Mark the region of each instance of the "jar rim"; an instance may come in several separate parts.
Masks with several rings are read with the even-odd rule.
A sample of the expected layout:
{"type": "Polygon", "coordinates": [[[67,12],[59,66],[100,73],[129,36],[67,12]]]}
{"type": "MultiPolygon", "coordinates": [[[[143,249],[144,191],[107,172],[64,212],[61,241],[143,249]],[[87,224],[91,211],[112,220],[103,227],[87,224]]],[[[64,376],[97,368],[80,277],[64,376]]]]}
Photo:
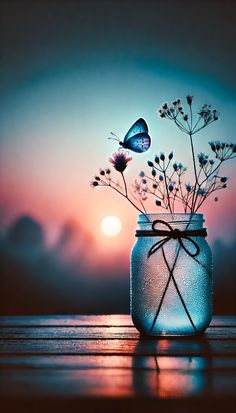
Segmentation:
{"type": "Polygon", "coordinates": [[[195,214],[187,213],[150,213],[144,214],[143,212],[142,214],[138,214],[138,223],[147,224],[157,219],[161,219],[168,220],[168,222],[189,222],[191,217],[191,222],[196,222],[198,221],[205,222],[204,217],[202,213],[193,213],[195,214]],[[148,218],[149,220],[146,219],[148,218]]]}

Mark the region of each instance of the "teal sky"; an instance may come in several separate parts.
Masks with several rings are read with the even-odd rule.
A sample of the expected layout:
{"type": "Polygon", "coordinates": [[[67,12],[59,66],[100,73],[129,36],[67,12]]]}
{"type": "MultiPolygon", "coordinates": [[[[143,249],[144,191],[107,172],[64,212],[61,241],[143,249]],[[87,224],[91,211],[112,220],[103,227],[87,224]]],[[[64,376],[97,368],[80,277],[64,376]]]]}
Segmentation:
{"type": "MultiPolygon", "coordinates": [[[[236,114],[235,53],[234,47],[235,29],[234,20],[235,8],[232,2],[205,1],[203,11],[202,2],[172,1],[88,1],[74,2],[1,2],[3,20],[2,29],[3,48],[1,76],[0,152],[1,162],[1,225],[5,226],[17,215],[27,212],[54,229],[68,218],[81,222],[85,213],[90,215],[91,230],[99,224],[102,215],[115,214],[120,215],[128,229],[135,225],[136,213],[123,206],[123,201],[104,193],[96,193],[89,188],[90,179],[99,167],[107,165],[107,158],[116,148],[114,142],[106,140],[111,130],[123,137],[133,122],[142,115],[149,125],[154,144],[146,155],[133,155],[134,160],[128,171],[131,179],[156,152],[174,150],[176,159],[189,166],[190,154],[186,136],[180,134],[173,125],[157,117],[157,109],[163,101],[170,101],[177,97],[184,99],[187,94],[194,95],[196,111],[202,103],[210,103],[220,111],[220,120],[196,136],[196,152],[208,150],[208,140],[222,139],[235,142],[236,114]]],[[[206,213],[213,236],[218,235],[217,222],[225,220],[224,228],[220,232],[221,237],[233,236],[235,229],[235,166],[231,163],[223,173],[232,177],[229,190],[215,207],[207,206],[206,213]]]]}

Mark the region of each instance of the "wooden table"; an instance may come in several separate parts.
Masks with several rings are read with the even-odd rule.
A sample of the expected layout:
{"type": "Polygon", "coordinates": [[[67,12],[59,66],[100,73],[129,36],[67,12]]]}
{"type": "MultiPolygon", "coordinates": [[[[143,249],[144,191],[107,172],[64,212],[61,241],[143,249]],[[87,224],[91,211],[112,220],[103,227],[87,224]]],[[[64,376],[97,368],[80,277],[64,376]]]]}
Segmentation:
{"type": "Polygon", "coordinates": [[[1,369],[0,373],[1,413],[21,412],[70,411],[73,407],[76,411],[111,412],[149,411],[162,412],[187,412],[222,411],[229,412],[234,411],[235,374],[236,370],[236,318],[230,317],[215,316],[204,336],[189,339],[169,338],[154,339],[142,338],[133,326],[130,317],[125,315],[83,316],[56,316],[14,316],[0,317],[0,331],[1,335],[0,354],[1,369]]]}

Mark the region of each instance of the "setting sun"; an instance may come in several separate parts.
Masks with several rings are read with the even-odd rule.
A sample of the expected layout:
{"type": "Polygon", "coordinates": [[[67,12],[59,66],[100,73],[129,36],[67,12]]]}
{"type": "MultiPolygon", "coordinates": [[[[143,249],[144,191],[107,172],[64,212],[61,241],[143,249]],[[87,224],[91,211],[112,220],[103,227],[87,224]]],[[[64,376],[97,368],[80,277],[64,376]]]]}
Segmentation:
{"type": "Polygon", "coordinates": [[[119,234],[121,230],[122,226],[121,221],[117,216],[107,216],[103,218],[100,225],[102,233],[107,236],[113,237],[119,234]]]}

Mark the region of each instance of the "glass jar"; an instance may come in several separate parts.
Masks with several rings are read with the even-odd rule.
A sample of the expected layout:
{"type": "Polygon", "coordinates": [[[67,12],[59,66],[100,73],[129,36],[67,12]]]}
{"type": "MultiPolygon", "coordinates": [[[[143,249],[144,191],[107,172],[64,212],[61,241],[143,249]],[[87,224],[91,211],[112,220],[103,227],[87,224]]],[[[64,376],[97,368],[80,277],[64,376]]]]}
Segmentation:
{"type": "Polygon", "coordinates": [[[206,231],[203,227],[204,220],[202,214],[167,214],[140,214],[138,218],[138,229],[136,233],[137,239],[131,253],[131,280],[130,284],[131,316],[135,327],[143,334],[154,336],[172,335],[177,336],[195,335],[203,332],[210,323],[212,315],[212,256],[210,247],[206,240],[206,231]]]}

